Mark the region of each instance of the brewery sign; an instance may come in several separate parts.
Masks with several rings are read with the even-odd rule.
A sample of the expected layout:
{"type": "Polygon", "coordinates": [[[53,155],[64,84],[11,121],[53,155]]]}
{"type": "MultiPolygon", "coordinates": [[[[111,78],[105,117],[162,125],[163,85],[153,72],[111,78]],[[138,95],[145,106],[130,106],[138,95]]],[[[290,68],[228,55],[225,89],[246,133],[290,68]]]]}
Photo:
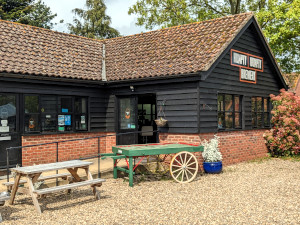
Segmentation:
{"type": "Polygon", "coordinates": [[[257,81],[257,71],[262,72],[263,72],[263,58],[258,56],[253,55],[243,52],[237,50],[231,49],[231,66],[235,66],[240,68],[239,72],[240,76],[240,80],[241,82],[254,83],[254,85],[257,81]]]}

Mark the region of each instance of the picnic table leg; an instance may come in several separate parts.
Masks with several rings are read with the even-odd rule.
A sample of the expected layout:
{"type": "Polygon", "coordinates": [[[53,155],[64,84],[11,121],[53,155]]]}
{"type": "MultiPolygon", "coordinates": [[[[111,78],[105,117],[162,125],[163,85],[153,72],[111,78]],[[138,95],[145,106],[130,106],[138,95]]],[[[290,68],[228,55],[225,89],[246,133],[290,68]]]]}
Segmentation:
{"type": "MultiPolygon", "coordinates": [[[[95,185],[91,185],[92,190],[94,195],[97,200],[100,200],[100,192],[97,190],[95,185]]],[[[88,180],[93,180],[93,178],[91,173],[88,167],[83,168],[85,169],[86,174],[88,178],[88,180]]],[[[100,187],[102,185],[101,183],[100,187]]]]}
{"type": "Polygon", "coordinates": [[[33,176],[33,178],[29,176],[27,176],[27,181],[29,188],[29,192],[31,196],[32,197],[33,203],[38,213],[40,214],[42,213],[36,196],[33,192],[34,191],[33,180],[36,181],[38,178],[40,174],[33,176]]]}
{"type": "Polygon", "coordinates": [[[131,157],[129,157],[129,186],[132,187],[133,187],[133,158],[131,157]]]}
{"type": "Polygon", "coordinates": [[[14,204],[14,201],[15,197],[19,184],[20,179],[22,175],[21,175],[19,172],[16,176],[14,184],[12,190],[10,199],[9,204],[12,205],[14,204]]]}
{"type": "Polygon", "coordinates": [[[113,169],[113,173],[114,179],[117,179],[117,160],[115,159],[113,159],[113,165],[114,165],[113,169]]]}

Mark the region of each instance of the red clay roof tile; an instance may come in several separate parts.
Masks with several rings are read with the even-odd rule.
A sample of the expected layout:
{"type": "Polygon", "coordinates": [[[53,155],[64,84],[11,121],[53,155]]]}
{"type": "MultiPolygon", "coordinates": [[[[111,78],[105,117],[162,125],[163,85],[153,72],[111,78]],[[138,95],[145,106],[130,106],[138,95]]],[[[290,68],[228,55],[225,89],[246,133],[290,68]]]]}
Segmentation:
{"type": "Polygon", "coordinates": [[[245,13],[236,15],[174,27],[128,36],[104,40],[96,40],[25,25],[0,20],[0,72],[17,73],[54,77],[58,77],[93,80],[101,80],[103,45],[105,43],[106,53],[106,76],[108,81],[113,81],[151,77],[158,77],[194,73],[208,70],[213,63],[231,42],[253,15],[252,13],[245,13]]]}

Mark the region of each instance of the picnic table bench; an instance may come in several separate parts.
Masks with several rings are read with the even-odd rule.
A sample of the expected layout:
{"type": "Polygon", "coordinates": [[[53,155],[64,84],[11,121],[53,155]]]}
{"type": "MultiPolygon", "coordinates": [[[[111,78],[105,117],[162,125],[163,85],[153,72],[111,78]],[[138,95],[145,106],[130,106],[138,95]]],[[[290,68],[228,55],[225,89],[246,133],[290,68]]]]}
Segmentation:
{"type": "MultiPolygon", "coordinates": [[[[27,189],[23,188],[20,190],[25,194],[29,194],[33,201],[35,207],[38,212],[41,213],[41,209],[38,202],[37,196],[43,196],[50,193],[54,193],[59,191],[66,190],[83,186],[89,186],[93,189],[93,193],[97,200],[100,199],[100,194],[96,187],[100,187],[105,180],[100,178],[94,180],[88,167],[93,163],[79,160],[73,160],[71,161],[53,163],[31,166],[15,168],[10,169],[17,174],[13,183],[12,183],[12,190],[10,199],[9,204],[13,205],[16,193],[19,188],[20,180],[23,183],[27,183],[28,187],[27,189]],[[75,183],[64,184],[59,186],[46,188],[37,190],[34,188],[34,184],[40,180],[51,179],[59,177],[65,177],[70,175],[72,178],[71,182],[75,183]],[[57,170],[61,170],[62,169],[67,169],[69,173],[68,174],[63,174],[41,177],[41,173],[45,172],[57,170]],[[84,169],[87,176],[87,180],[82,180],[78,174],[78,169],[84,169]],[[27,181],[21,179],[21,177],[25,177],[27,181]]],[[[7,186],[11,184],[7,182],[7,186]]]]}

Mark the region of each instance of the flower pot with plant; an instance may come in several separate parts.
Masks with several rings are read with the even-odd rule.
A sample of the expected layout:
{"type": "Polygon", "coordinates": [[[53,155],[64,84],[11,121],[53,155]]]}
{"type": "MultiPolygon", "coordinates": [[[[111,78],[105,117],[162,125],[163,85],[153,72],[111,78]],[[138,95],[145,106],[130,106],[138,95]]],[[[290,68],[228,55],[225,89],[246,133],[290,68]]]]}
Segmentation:
{"type": "Polygon", "coordinates": [[[209,141],[203,140],[205,141],[201,144],[204,146],[204,151],[202,152],[203,160],[204,158],[203,167],[205,172],[208,173],[220,173],[222,170],[222,155],[218,148],[219,142],[219,138],[216,134],[214,137],[214,138],[209,141]]]}
{"type": "Polygon", "coordinates": [[[155,122],[158,127],[162,127],[166,126],[166,125],[168,121],[166,118],[163,107],[165,107],[165,100],[164,100],[161,105],[159,109],[158,116],[157,120],[156,118],[155,121],[155,122]]]}

